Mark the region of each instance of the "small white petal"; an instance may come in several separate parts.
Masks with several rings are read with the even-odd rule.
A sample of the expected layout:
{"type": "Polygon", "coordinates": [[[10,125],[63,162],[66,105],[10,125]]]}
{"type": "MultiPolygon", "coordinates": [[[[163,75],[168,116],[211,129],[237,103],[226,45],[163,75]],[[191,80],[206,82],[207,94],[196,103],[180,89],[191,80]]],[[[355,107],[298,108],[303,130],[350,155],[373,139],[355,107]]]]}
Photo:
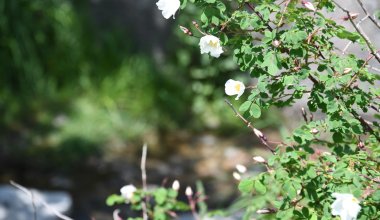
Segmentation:
{"type": "Polygon", "coordinates": [[[238,164],[236,166],[237,171],[241,173],[245,173],[247,170],[247,169],[244,165],[238,164]]]}
{"type": "Polygon", "coordinates": [[[159,0],[156,4],[159,10],[162,10],[162,15],[165,17],[163,18],[169,19],[172,15],[174,19],[175,18],[175,14],[180,7],[180,1],[178,0],[159,0]]]}

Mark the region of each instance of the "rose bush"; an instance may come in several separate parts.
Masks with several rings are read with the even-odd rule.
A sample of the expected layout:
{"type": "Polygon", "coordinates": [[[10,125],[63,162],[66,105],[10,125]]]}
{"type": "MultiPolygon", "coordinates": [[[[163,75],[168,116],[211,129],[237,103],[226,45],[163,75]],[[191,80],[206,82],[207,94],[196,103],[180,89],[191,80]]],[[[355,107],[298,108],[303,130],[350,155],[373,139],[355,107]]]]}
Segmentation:
{"type": "Polygon", "coordinates": [[[355,20],[358,15],[350,12],[333,0],[317,0],[313,2],[290,0],[281,1],[267,0],[238,0],[232,1],[210,0],[181,0],[181,8],[186,8],[186,4],[195,4],[202,12],[200,19],[201,25],[194,21],[194,30],[184,23],[181,29],[187,35],[200,38],[201,53],[210,53],[212,57],[232,56],[242,71],[246,72],[248,76],[257,80],[255,85],[245,85],[239,81],[229,80],[225,86],[226,95],[233,95],[245,99],[238,111],[233,106],[240,104],[227,102],[241,120],[248,125],[272,155],[265,159],[257,154],[254,158],[255,164],[264,166],[266,171],[256,175],[234,173],[234,177],[240,180],[238,187],[242,194],[244,219],[351,219],[380,219],[380,139],[379,108],[380,88],[375,86],[380,77],[371,71],[368,64],[371,59],[380,63],[380,56],[370,40],[359,27],[355,20]],[[281,108],[294,105],[299,99],[307,99],[307,104],[300,112],[304,119],[304,123],[294,130],[291,135],[281,141],[268,140],[266,136],[254,126],[256,118],[273,106],[281,108]],[[347,54],[337,49],[334,43],[336,39],[358,44],[367,50],[369,56],[364,59],[352,54],[347,54]],[[342,21],[352,23],[356,32],[349,31],[336,20],[341,18],[330,19],[328,13],[339,9],[347,15],[342,21]],[[316,120],[313,115],[314,111],[320,115],[316,120]],[[250,88],[250,91],[243,94],[245,88],[250,88]]]}

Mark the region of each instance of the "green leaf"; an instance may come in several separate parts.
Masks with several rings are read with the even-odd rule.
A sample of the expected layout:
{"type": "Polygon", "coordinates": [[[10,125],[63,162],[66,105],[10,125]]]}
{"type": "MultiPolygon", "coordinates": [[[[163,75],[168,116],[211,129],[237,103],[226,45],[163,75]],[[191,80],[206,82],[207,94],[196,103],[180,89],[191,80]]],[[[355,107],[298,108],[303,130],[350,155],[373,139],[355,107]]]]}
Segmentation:
{"type": "Polygon", "coordinates": [[[125,203],[125,198],[120,195],[114,194],[111,195],[107,197],[109,198],[106,199],[106,203],[108,206],[112,206],[116,204],[120,204],[125,203]]]}
{"type": "Polygon", "coordinates": [[[357,33],[348,31],[344,29],[340,29],[337,33],[337,37],[341,38],[342,39],[346,39],[350,40],[354,42],[360,39],[362,37],[357,33]]]}
{"type": "Polygon", "coordinates": [[[241,181],[238,186],[239,190],[243,193],[248,193],[252,192],[253,188],[254,188],[254,184],[253,180],[249,179],[245,179],[241,181]]]}
{"type": "Polygon", "coordinates": [[[267,190],[264,184],[261,183],[261,181],[257,180],[255,181],[254,182],[254,188],[256,191],[257,192],[261,194],[267,193],[266,192],[267,190]]]}
{"type": "Polygon", "coordinates": [[[155,191],[154,195],[155,199],[156,202],[161,205],[162,204],[166,201],[168,192],[167,191],[165,188],[159,188],[159,189],[155,191]]]}
{"type": "Polygon", "coordinates": [[[259,118],[261,115],[261,110],[259,106],[257,104],[253,103],[250,108],[250,115],[255,118],[259,118]]]}
{"type": "Polygon", "coordinates": [[[314,179],[313,178],[317,177],[317,175],[314,167],[310,167],[307,172],[307,174],[310,178],[314,179]]]}
{"type": "Polygon", "coordinates": [[[252,103],[251,101],[247,101],[245,102],[239,107],[239,111],[244,113],[245,112],[249,109],[252,103]]]}
{"type": "Polygon", "coordinates": [[[281,68],[281,66],[278,59],[277,55],[272,51],[269,51],[264,57],[264,62],[260,65],[263,67],[267,67],[267,70],[270,75],[275,75],[281,68]]]}

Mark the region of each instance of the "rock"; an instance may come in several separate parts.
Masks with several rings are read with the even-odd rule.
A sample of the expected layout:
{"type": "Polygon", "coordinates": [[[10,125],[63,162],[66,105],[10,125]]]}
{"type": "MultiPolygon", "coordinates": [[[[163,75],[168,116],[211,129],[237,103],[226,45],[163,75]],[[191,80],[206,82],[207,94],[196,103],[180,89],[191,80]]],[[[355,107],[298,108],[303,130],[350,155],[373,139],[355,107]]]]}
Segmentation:
{"type": "MultiPolygon", "coordinates": [[[[2,185],[0,188],[0,220],[29,220],[34,219],[35,212],[33,206],[32,202],[31,197],[22,191],[12,186],[2,185]]],[[[62,214],[67,214],[70,210],[72,206],[72,199],[70,195],[66,192],[54,191],[40,191],[32,189],[31,191],[34,197],[34,203],[38,220],[55,220],[60,219],[49,209],[40,201],[42,200],[46,203],[53,209],[57,211],[62,214]]]]}

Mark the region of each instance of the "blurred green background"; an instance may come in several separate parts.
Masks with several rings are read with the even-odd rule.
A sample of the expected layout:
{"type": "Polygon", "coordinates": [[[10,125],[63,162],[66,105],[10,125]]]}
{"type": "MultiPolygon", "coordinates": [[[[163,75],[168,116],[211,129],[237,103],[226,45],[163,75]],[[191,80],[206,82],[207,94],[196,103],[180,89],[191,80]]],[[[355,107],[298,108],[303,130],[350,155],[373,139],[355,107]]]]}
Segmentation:
{"type": "MultiPolygon", "coordinates": [[[[225,56],[217,60],[199,54],[198,39],[186,36],[178,28],[179,23],[190,28],[192,19],[199,17],[191,6],[174,19],[165,20],[155,6],[155,1],[101,0],[0,0],[0,116],[0,182],[7,183],[11,179],[32,187],[51,189],[63,189],[71,192],[74,197],[74,217],[85,219],[95,215],[94,208],[103,207],[106,195],[116,192],[122,185],[132,182],[139,185],[139,172],[138,165],[141,146],[146,141],[149,145],[148,168],[160,170],[155,164],[185,166],[181,161],[183,156],[194,162],[175,173],[162,171],[150,176],[150,182],[158,184],[166,177],[183,179],[190,184],[199,179],[212,182],[207,173],[200,177],[196,171],[199,154],[196,141],[206,138],[206,145],[234,145],[249,149],[258,142],[224,104],[224,84],[228,78],[240,79],[249,84],[248,77],[239,71],[233,61],[225,56]],[[174,163],[167,162],[171,157],[174,163]],[[212,137],[211,143],[207,142],[212,137]]],[[[275,110],[269,114],[264,114],[264,119],[255,122],[258,128],[273,128],[279,126],[281,120],[275,110]]],[[[223,180],[232,181],[229,175],[223,180]]]]}

